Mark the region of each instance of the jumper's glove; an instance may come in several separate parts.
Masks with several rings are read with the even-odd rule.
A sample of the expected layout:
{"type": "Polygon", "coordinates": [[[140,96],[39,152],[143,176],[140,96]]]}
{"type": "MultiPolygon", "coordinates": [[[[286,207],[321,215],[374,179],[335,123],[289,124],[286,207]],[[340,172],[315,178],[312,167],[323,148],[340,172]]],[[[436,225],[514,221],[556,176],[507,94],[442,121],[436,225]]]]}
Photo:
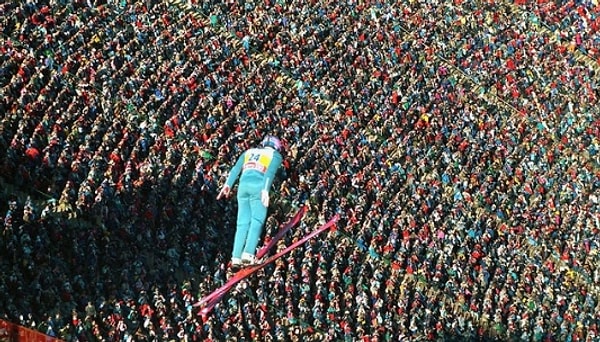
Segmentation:
{"type": "Polygon", "coordinates": [[[220,192],[219,193],[216,199],[218,200],[222,198],[223,196],[227,198],[229,196],[230,192],[230,187],[228,185],[224,185],[220,192]]]}
{"type": "Polygon", "coordinates": [[[263,206],[268,207],[269,205],[269,192],[266,190],[262,190],[261,193],[261,201],[263,205],[263,206]]]}

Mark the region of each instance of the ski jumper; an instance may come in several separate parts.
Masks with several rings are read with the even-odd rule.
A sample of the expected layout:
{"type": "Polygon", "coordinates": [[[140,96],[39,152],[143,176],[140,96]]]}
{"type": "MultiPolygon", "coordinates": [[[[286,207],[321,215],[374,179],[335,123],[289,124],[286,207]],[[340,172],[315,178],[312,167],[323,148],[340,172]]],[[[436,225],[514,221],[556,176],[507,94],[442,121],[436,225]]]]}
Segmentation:
{"type": "Polygon", "coordinates": [[[239,157],[231,171],[225,184],[231,188],[237,179],[241,172],[237,194],[238,206],[237,225],[232,254],[232,258],[240,258],[242,253],[255,254],[266,218],[268,208],[261,201],[261,192],[264,190],[269,192],[277,171],[281,165],[282,161],[282,156],[277,150],[267,147],[261,148],[253,148],[246,151],[239,157]]]}

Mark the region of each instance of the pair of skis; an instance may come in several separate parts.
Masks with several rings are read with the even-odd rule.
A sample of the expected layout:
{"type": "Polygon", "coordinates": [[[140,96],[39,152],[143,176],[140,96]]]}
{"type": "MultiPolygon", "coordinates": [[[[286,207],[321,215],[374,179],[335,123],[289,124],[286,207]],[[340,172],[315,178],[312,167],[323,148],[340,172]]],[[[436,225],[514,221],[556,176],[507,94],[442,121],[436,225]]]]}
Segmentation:
{"type": "MultiPolygon", "coordinates": [[[[287,254],[299,246],[328,229],[335,225],[340,215],[335,215],[331,220],[312,232],[288,246],[284,249],[269,257],[262,262],[242,269],[237,272],[223,285],[201,299],[192,306],[197,307],[201,307],[199,315],[205,317],[224,296],[228,291],[238,283],[252,274],[270,264],[279,258],[287,254]]],[[[281,227],[277,234],[264,246],[258,251],[256,257],[259,259],[266,255],[288,231],[299,223],[306,211],[306,207],[304,205],[294,216],[291,220],[281,227]]]]}

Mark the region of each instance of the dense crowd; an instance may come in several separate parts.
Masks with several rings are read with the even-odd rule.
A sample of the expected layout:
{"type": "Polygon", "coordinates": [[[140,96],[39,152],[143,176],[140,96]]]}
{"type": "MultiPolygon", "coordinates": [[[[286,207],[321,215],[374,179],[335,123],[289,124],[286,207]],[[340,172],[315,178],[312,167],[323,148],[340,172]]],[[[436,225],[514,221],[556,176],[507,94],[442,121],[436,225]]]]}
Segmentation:
{"type": "Polygon", "coordinates": [[[588,0],[562,2],[428,1],[310,1],[288,0],[242,1],[82,1],[42,0],[0,3],[0,166],[2,225],[0,243],[0,317],[69,341],[242,340],[339,341],[464,340],[597,341],[600,337],[599,201],[600,175],[600,123],[597,79],[600,7],[588,0]],[[302,204],[311,208],[302,223],[281,242],[288,245],[337,213],[342,216],[337,228],[297,249],[235,287],[205,318],[192,305],[226,281],[235,221],[235,203],[214,200],[231,164],[243,150],[258,143],[265,134],[275,134],[285,142],[285,162],[264,234],[270,235],[302,204]]]}

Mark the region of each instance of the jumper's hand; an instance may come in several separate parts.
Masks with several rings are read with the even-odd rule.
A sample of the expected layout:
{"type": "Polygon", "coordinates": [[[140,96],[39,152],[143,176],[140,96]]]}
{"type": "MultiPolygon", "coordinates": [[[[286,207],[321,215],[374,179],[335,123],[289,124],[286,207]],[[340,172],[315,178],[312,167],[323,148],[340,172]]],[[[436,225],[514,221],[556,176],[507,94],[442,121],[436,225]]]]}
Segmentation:
{"type": "Polygon", "coordinates": [[[269,205],[269,192],[266,190],[262,190],[261,193],[261,201],[263,205],[263,206],[268,207],[269,205]]]}
{"type": "Polygon", "coordinates": [[[228,185],[224,185],[220,192],[219,193],[216,199],[218,200],[222,198],[223,196],[227,198],[229,196],[230,192],[230,187],[228,185]]]}

